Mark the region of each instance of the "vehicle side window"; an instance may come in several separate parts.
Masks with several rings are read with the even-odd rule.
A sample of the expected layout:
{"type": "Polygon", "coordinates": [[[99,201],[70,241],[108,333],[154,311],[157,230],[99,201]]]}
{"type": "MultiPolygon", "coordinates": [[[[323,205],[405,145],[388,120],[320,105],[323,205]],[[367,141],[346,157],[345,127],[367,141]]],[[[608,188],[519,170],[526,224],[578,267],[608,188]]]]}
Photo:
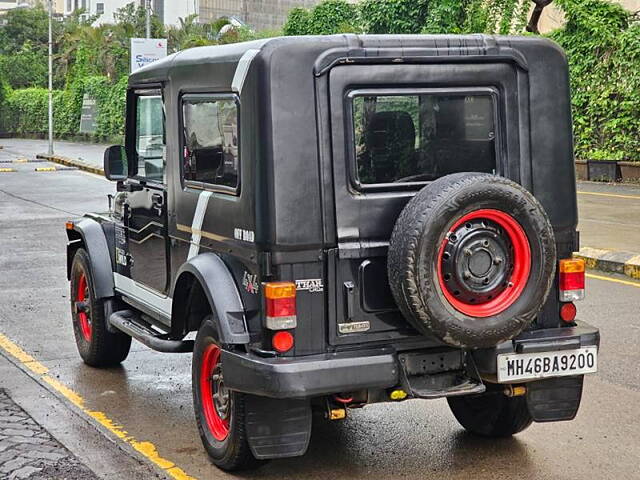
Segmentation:
{"type": "Polygon", "coordinates": [[[355,151],[356,179],[360,186],[427,182],[448,174],[467,171],[492,173],[496,171],[495,118],[496,114],[493,96],[489,94],[416,93],[412,94],[361,94],[354,96],[352,102],[355,151]]]}
{"type": "Polygon", "coordinates": [[[150,90],[136,92],[136,119],[135,124],[136,130],[135,145],[137,157],[137,177],[144,179],[162,183],[164,178],[166,152],[165,131],[165,120],[163,102],[160,92],[156,90],[150,90]]]}
{"type": "Polygon", "coordinates": [[[184,175],[184,180],[222,187],[227,190],[236,192],[239,182],[239,149],[238,126],[238,106],[236,100],[232,97],[203,97],[199,95],[191,95],[183,97],[182,110],[183,115],[184,175]]]}

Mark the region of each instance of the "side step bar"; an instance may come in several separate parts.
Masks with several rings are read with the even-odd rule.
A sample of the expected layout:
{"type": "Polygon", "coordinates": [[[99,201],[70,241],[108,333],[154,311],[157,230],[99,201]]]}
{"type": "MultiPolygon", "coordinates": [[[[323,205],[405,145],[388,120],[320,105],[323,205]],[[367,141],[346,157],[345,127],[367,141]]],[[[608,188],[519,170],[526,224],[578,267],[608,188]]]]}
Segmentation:
{"type": "Polygon", "coordinates": [[[194,340],[171,340],[166,338],[167,334],[158,332],[154,330],[140,318],[138,314],[130,310],[121,310],[111,314],[109,318],[109,322],[112,326],[128,335],[154,350],[167,353],[177,353],[192,352],[194,347],[194,340]]]}

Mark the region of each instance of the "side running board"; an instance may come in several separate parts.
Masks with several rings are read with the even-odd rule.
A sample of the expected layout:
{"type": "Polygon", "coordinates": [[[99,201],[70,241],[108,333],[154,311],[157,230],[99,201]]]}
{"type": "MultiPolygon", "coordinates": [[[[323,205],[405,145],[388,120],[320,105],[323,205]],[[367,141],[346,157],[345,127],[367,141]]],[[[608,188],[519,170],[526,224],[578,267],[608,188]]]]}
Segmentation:
{"type": "Polygon", "coordinates": [[[194,340],[170,340],[166,332],[160,332],[155,330],[136,313],[130,310],[121,310],[111,314],[109,318],[110,325],[137,340],[152,349],[160,352],[171,353],[177,353],[192,352],[194,347],[194,340]]]}

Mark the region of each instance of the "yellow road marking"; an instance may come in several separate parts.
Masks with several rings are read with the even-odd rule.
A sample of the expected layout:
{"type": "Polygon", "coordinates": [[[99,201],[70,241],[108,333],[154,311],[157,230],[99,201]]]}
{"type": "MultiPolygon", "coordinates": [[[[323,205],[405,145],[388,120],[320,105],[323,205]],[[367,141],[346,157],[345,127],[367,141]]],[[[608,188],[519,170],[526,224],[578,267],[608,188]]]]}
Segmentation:
{"type": "Polygon", "coordinates": [[[22,157],[21,157],[14,160],[12,161],[15,163],[27,163],[29,162],[28,158],[22,157]]]}
{"type": "Polygon", "coordinates": [[[55,171],[57,170],[56,167],[39,167],[35,168],[36,173],[37,172],[44,172],[55,171]]]}
{"type": "Polygon", "coordinates": [[[0,168],[0,173],[2,173],[15,172],[16,170],[12,168],[0,168]]]}
{"type": "Polygon", "coordinates": [[[640,288],[640,283],[636,282],[629,281],[598,275],[587,273],[585,277],[601,280],[607,281],[624,284],[625,285],[632,286],[640,288]]]}
{"type": "Polygon", "coordinates": [[[48,374],[49,369],[34,358],[0,332],[0,348],[5,352],[34,373],[44,382],[83,412],[86,415],[90,417],[118,438],[129,445],[153,463],[162,469],[172,478],[179,480],[195,480],[171,461],[160,456],[154,444],[146,441],[139,441],[125,431],[122,426],[110,419],[105,413],[88,409],[82,396],[77,393],[48,374]]]}
{"type": "Polygon", "coordinates": [[[640,196],[629,195],[615,194],[603,193],[599,192],[595,192],[577,191],[578,194],[587,195],[603,196],[608,197],[620,198],[631,199],[635,199],[640,200],[640,196]]]}

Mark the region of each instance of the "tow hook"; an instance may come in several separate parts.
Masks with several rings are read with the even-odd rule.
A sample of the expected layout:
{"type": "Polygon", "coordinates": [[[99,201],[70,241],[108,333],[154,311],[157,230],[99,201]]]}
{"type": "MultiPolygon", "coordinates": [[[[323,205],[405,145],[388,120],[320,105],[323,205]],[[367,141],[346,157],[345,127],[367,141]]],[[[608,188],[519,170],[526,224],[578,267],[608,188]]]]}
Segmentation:
{"type": "Polygon", "coordinates": [[[505,396],[510,397],[516,397],[525,395],[527,390],[525,386],[523,385],[515,385],[517,386],[511,385],[507,385],[504,390],[503,392],[505,396]]]}

